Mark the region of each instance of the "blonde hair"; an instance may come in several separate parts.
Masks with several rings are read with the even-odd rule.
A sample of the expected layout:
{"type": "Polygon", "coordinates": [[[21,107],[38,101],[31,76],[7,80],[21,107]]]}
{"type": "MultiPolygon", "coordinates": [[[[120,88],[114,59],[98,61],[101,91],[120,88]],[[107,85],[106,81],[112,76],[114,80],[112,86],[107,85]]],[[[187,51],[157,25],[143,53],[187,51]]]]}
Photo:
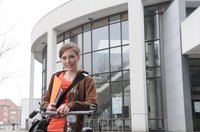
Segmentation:
{"type": "Polygon", "coordinates": [[[80,55],[80,50],[77,44],[76,44],[72,42],[68,42],[63,45],[62,46],[59,51],[59,57],[61,58],[62,55],[66,50],[71,49],[77,54],[75,55],[80,55]]]}

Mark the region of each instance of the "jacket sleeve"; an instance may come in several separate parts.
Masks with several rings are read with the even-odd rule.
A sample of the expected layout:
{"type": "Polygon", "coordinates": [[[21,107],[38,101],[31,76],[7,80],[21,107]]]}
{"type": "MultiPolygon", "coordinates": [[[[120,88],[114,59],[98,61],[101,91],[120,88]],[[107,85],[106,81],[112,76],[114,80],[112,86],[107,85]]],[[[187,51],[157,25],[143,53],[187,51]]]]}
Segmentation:
{"type": "Polygon", "coordinates": [[[48,104],[49,104],[52,90],[53,83],[53,79],[55,75],[55,74],[51,76],[53,77],[51,77],[47,91],[43,99],[42,106],[45,108],[47,108],[48,104]]]}
{"type": "Polygon", "coordinates": [[[68,108],[69,106],[70,110],[74,111],[81,110],[89,110],[91,105],[92,105],[92,104],[96,106],[96,110],[98,107],[98,101],[97,94],[96,90],[95,83],[92,77],[89,76],[87,77],[82,81],[86,81],[82,84],[84,85],[79,85],[85,88],[81,88],[79,89],[83,89],[79,91],[83,93],[80,93],[81,97],[83,97],[83,101],[80,100],[76,101],[70,101],[68,104],[68,108]]]}

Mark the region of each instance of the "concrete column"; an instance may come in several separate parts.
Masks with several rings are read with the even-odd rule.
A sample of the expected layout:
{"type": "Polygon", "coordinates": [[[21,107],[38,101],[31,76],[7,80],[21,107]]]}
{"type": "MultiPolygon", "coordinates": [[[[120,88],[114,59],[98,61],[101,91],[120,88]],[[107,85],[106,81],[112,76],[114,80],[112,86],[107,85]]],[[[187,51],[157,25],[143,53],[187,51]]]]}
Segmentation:
{"type": "Polygon", "coordinates": [[[163,22],[163,53],[163,58],[165,65],[164,72],[166,96],[167,110],[166,109],[167,115],[167,126],[166,130],[168,131],[175,132],[179,131],[182,132],[192,132],[193,130],[192,125],[191,104],[190,105],[191,98],[189,93],[190,91],[189,80],[189,76],[187,62],[187,58],[182,55],[181,31],[180,26],[181,21],[185,19],[185,7],[184,2],[186,1],[180,0],[174,0],[163,14],[162,16],[163,22]]]}
{"type": "Polygon", "coordinates": [[[48,85],[48,84],[52,75],[56,70],[56,48],[57,32],[54,30],[49,30],[47,34],[47,87],[48,85]]]}
{"type": "Polygon", "coordinates": [[[130,83],[131,103],[131,117],[132,131],[135,132],[144,132],[148,131],[148,119],[147,102],[146,81],[145,59],[145,55],[144,30],[144,11],[143,4],[141,0],[129,0],[128,2],[129,22],[129,31],[130,51],[130,83]]]}
{"type": "Polygon", "coordinates": [[[30,114],[33,110],[33,106],[34,94],[34,63],[35,57],[34,59],[34,54],[35,53],[31,52],[31,57],[30,62],[31,60],[30,65],[30,84],[29,99],[29,112],[30,114]]]}

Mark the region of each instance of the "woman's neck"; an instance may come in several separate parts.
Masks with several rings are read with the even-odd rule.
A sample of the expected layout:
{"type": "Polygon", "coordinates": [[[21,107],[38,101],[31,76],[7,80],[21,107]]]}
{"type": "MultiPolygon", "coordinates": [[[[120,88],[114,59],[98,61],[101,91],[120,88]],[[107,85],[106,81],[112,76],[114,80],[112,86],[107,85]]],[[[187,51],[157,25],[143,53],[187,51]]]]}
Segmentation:
{"type": "Polygon", "coordinates": [[[76,76],[78,71],[77,70],[75,71],[66,71],[64,75],[64,77],[65,79],[70,81],[74,80],[74,79],[76,76]]]}

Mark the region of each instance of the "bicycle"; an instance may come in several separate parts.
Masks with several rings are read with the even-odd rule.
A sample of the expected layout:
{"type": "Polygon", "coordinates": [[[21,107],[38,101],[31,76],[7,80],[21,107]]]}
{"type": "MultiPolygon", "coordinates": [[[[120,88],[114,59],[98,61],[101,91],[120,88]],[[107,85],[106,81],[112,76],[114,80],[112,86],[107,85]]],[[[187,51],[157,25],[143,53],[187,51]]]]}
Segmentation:
{"type": "MultiPolygon", "coordinates": [[[[76,115],[93,115],[93,114],[96,110],[96,106],[92,105],[91,104],[90,110],[84,111],[71,111],[66,115],[61,114],[63,113],[59,113],[55,111],[51,111],[44,109],[46,108],[40,107],[40,108],[33,111],[29,116],[29,118],[32,118],[39,113],[41,115],[41,119],[35,119],[32,124],[32,125],[29,130],[29,132],[44,132],[48,131],[46,129],[48,125],[48,121],[53,118],[56,118],[65,116],[65,117],[67,121],[67,128],[66,132],[74,132],[72,128],[72,124],[75,123],[76,123],[77,119],[76,120],[76,115]]],[[[92,132],[94,131],[90,128],[83,128],[82,131],[85,132],[92,132]]]]}

